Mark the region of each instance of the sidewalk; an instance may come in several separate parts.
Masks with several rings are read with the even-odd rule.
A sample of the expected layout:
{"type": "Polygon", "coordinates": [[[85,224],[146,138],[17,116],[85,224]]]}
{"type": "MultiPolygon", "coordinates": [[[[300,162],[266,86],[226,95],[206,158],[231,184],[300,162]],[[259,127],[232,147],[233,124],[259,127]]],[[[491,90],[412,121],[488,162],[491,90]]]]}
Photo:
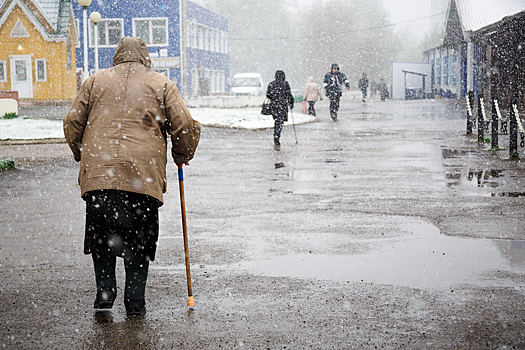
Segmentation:
{"type": "MultiPolygon", "coordinates": [[[[4,282],[0,292],[1,321],[0,346],[10,348],[207,349],[484,349],[525,348],[525,294],[525,204],[525,166],[521,161],[507,160],[508,152],[486,150],[487,145],[465,136],[466,124],[462,107],[444,100],[369,102],[343,100],[337,123],[330,120],[327,101],[317,103],[318,121],[296,126],[297,144],[292,126],[283,128],[281,151],[273,151],[272,129],[254,130],[205,127],[195,157],[185,169],[185,192],[193,292],[197,308],[188,312],[176,165],[168,161],[166,202],[160,209],[160,236],[156,260],[152,262],[146,292],[147,312],[145,318],[127,318],[123,304],[123,270],[120,258],[118,264],[119,291],[113,310],[95,312],[92,308],[95,292],[91,258],[82,254],[85,203],[79,198],[78,169],[65,144],[23,145],[26,155],[39,154],[40,161],[0,173],[0,277],[4,282]]],[[[506,145],[509,137],[501,136],[500,145],[506,145]]]]}

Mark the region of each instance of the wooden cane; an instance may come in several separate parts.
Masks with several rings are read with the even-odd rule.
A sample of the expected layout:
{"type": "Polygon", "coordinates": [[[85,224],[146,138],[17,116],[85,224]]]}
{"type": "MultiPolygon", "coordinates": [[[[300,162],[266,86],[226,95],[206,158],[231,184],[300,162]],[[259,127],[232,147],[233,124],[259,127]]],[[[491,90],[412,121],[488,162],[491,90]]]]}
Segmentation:
{"type": "Polygon", "coordinates": [[[181,210],[183,231],[183,235],[185,256],[186,271],[188,292],[188,296],[187,305],[191,307],[195,305],[194,299],[192,295],[191,278],[190,267],[189,252],[187,232],[186,212],[185,207],[184,187],[183,180],[183,165],[179,163],[178,167],[179,187],[180,194],[181,210]]]}

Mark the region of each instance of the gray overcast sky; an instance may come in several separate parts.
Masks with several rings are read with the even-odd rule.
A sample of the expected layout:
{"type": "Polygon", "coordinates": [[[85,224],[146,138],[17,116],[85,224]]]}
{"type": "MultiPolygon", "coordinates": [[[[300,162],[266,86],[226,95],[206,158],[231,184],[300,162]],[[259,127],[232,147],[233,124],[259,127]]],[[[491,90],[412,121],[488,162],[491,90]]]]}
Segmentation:
{"type": "MultiPolygon", "coordinates": [[[[438,16],[430,18],[422,19],[417,21],[410,21],[419,18],[428,17],[447,10],[448,0],[382,0],[386,10],[390,13],[391,23],[396,23],[408,21],[412,22],[399,24],[395,29],[402,29],[403,27],[407,27],[411,29],[417,39],[422,39],[427,32],[430,31],[433,26],[436,22],[441,23],[444,21],[445,15],[438,16]]],[[[291,4],[297,3],[299,6],[304,5],[312,5],[321,0],[284,0],[284,2],[291,4]]]]}

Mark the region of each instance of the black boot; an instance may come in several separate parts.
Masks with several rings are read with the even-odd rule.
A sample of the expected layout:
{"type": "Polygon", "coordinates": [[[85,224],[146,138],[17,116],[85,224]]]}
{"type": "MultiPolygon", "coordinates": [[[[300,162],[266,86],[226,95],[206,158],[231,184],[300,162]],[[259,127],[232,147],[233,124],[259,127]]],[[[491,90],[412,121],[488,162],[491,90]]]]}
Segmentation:
{"type": "Polygon", "coordinates": [[[113,307],[114,301],[116,297],[116,292],[112,291],[100,291],[102,292],[97,292],[97,295],[94,304],[94,308],[97,309],[109,309],[113,307]]]}
{"type": "Polygon", "coordinates": [[[146,306],[145,300],[125,300],[125,304],[126,310],[128,315],[141,315],[145,313],[146,311],[146,306]]]}

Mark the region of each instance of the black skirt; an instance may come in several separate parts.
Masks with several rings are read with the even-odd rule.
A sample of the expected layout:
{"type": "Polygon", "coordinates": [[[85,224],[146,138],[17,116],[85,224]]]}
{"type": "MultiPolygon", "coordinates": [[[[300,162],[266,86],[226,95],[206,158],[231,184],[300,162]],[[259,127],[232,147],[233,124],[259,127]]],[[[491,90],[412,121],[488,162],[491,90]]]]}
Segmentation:
{"type": "Polygon", "coordinates": [[[101,248],[108,248],[117,254],[120,250],[111,242],[118,242],[133,251],[151,261],[155,260],[155,255],[159,232],[158,208],[163,204],[153,197],[143,194],[117,190],[97,190],[85,193],[83,198],[86,202],[86,218],[84,248],[84,253],[89,254],[101,248]]]}

